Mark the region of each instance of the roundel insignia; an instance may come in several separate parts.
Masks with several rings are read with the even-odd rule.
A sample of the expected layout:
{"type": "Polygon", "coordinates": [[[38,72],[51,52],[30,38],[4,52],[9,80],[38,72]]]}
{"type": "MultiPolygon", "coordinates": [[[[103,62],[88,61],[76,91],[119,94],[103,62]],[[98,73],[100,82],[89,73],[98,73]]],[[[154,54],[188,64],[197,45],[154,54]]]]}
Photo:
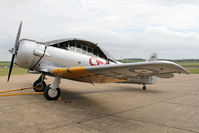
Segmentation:
{"type": "Polygon", "coordinates": [[[142,73],[144,74],[147,73],[145,74],[153,73],[153,71],[152,70],[142,69],[134,69],[134,72],[138,73],[142,73]]]}
{"type": "Polygon", "coordinates": [[[156,72],[154,71],[149,69],[137,68],[133,68],[135,69],[132,68],[130,69],[129,70],[129,71],[142,74],[150,74],[156,72]]]}

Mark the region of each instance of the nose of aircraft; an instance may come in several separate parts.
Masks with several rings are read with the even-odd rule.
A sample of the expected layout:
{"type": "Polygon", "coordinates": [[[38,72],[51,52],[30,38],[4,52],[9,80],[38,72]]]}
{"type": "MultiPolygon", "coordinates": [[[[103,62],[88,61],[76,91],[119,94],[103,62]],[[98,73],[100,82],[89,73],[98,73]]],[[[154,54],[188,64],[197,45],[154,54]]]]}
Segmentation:
{"type": "Polygon", "coordinates": [[[23,40],[20,40],[20,44],[18,49],[17,51],[17,55],[15,59],[15,61],[16,65],[17,65],[24,68],[30,69],[34,63],[35,60],[38,61],[34,54],[35,49],[38,44],[34,41],[29,40],[25,39],[21,39],[23,40]]]}

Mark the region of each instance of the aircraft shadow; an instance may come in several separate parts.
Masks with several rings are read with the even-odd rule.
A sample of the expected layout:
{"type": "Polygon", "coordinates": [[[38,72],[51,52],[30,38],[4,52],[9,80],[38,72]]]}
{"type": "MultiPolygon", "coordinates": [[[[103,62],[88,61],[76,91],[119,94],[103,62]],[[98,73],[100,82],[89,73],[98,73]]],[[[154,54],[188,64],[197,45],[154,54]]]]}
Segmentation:
{"type": "Polygon", "coordinates": [[[62,103],[66,105],[71,107],[85,110],[93,113],[94,114],[107,114],[111,113],[110,109],[108,108],[99,101],[97,99],[91,98],[87,96],[83,95],[83,93],[81,93],[70,91],[63,89],[62,88],[61,97],[62,98],[61,103],[62,103]]]}
{"type": "MultiPolygon", "coordinates": [[[[112,108],[104,104],[101,100],[106,93],[111,93],[115,94],[125,92],[129,93],[133,93],[141,95],[143,94],[144,95],[147,93],[155,94],[163,92],[161,90],[157,90],[148,88],[148,90],[143,91],[141,87],[122,86],[113,85],[115,86],[107,87],[107,89],[103,87],[103,88],[98,87],[96,88],[78,91],[74,91],[66,87],[62,86],[61,92],[61,96],[62,100],[57,102],[58,101],[53,101],[53,103],[57,103],[61,106],[65,105],[70,107],[91,112],[94,114],[110,114],[114,112],[114,110],[112,110],[112,108]],[[95,98],[95,95],[99,97],[95,98]],[[91,94],[93,96],[88,96],[91,94]],[[102,97],[99,96],[102,95],[102,97]]],[[[47,100],[42,96],[44,95],[35,95],[34,97],[43,101],[47,100]]]]}
{"type": "MultiPolygon", "coordinates": [[[[139,93],[144,93],[142,94],[147,93],[156,93],[154,94],[163,92],[161,90],[157,90],[148,88],[147,90],[142,90],[142,88],[130,87],[122,86],[124,87],[113,86],[112,88],[114,89],[109,89],[109,87],[106,91],[106,89],[97,90],[93,89],[88,91],[88,90],[82,92],[78,92],[78,94],[97,94],[104,93],[115,92],[115,93],[119,92],[117,93],[122,92],[127,92],[132,93],[130,92],[139,93]]],[[[66,87],[64,91],[68,89],[66,87]]]]}
{"type": "Polygon", "coordinates": [[[61,91],[63,92],[61,93],[62,103],[63,103],[76,108],[84,109],[88,111],[101,113],[105,114],[109,114],[113,112],[115,112],[109,107],[108,107],[102,103],[103,102],[99,100],[102,98],[95,98],[95,95],[90,97],[86,94],[97,94],[98,97],[100,94],[111,93],[113,92],[114,93],[128,92],[129,93],[137,93],[141,94],[152,93],[152,94],[161,93],[161,91],[155,90],[147,90],[145,91],[140,88],[130,87],[118,87],[116,86],[112,88],[114,89],[110,89],[104,90],[104,88],[101,90],[87,90],[79,92],[75,91],[68,91],[66,86],[61,91]]]}

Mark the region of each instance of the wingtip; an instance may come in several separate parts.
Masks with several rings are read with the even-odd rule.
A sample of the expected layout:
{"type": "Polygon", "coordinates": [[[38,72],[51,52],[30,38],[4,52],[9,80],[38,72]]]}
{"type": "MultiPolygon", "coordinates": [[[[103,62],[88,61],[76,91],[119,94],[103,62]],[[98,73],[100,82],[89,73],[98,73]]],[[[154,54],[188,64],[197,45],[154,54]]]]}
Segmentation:
{"type": "Polygon", "coordinates": [[[180,74],[190,74],[190,72],[185,68],[179,65],[182,71],[180,71],[180,74]]]}
{"type": "Polygon", "coordinates": [[[186,68],[185,70],[185,74],[190,74],[190,73],[186,68]]]}
{"type": "Polygon", "coordinates": [[[160,61],[158,62],[162,62],[174,65],[178,70],[177,69],[176,73],[183,74],[190,74],[190,73],[187,69],[176,63],[169,61],[160,61]]]}
{"type": "Polygon", "coordinates": [[[180,74],[190,74],[190,72],[185,68],[179,65],[178,65],[181,70],[179,73],[180,74]]]}
{"type": "Polygon", "coordinates": [[[190,72],[186,70],[182,70],[184,71],[179,71],[179,74],[190,74],[190,72]]]}

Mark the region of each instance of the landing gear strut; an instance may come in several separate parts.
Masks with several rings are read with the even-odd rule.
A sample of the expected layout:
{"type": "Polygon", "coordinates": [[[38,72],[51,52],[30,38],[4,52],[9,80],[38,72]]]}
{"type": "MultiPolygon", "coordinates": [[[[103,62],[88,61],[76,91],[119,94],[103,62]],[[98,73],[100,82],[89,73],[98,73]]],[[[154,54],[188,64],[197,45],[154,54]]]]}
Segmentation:
{"type": "Polygon", "coordinates": [[[59,97],[61,92],[59,87],[60,81],[61,78],[59,77],[55,77],[55,78],[52,84],[51,84],[44,88],[44,95],[47,100],[57,100],[59,97]]]}
{"type": "Polygon", "coordinates": [[[34,91],[37,92],[43,92],[45,87],[46,87],[46,84],[44,80],[45,76],[45,75],[42,74],[34,83],[33,86],[34,91]]]}
{"type": "Polygon", "coordinates": [[[146,86],[144,84],[143,89],[144,90],[146,90],[146,86]]]}

